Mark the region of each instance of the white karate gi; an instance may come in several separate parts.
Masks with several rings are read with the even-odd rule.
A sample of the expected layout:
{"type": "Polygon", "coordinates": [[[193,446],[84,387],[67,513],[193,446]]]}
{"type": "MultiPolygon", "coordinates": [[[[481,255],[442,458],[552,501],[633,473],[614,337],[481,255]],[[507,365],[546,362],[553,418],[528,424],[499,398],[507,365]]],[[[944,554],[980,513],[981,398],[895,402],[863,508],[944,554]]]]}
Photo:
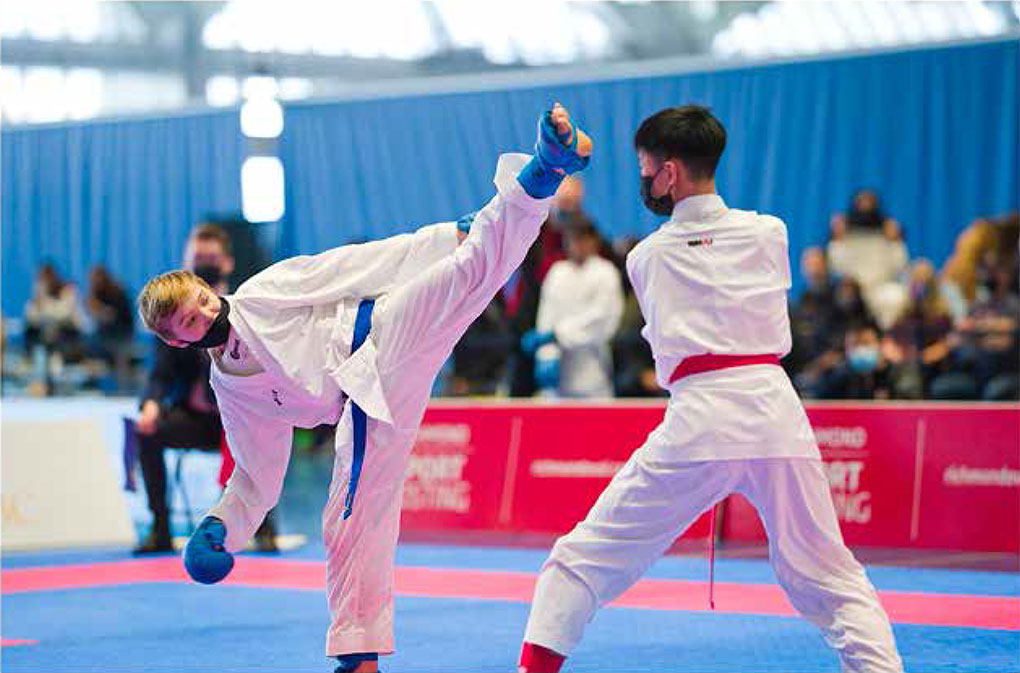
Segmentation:
{"type": "Polygon", "coordinates": [[[753,365],[694,374],[669,383],[672,372],[685,357],[703,354],[730,355],[787,354],[791,343],[786,294],[790,281],[785,224],[775,217],[729,209],[715,194],[689,197],[675,206],[671,219],[629,253],[627,268],[647,323],[642,333],[652,346],[659,383],[672,393],[663,421],[614,478],[582,523],[557,541],[539,577],[524,640],[568,655],[597,609],[624,593],[699,515],[732,492],[742,493],[757,509],[768,533],[771,564],[792,605],[820,628],[828,644],[838,652],[846,671],[902,671],[888,620],[863,569],[843,543],[815,440],[801,403],[782,368],[772,365],[753,365]]]}
{"type": "Polygon", "coordinates": [[[611,353],[609,343],[618,326],[623,310],[624,300],[620,273],[612,263],[598,256],[592,256],[580,264],[567,260],[558,261],[551,266],[542,285],[536,327],[539,332],[553,332],[557,342],[542,347],[560,358],[559,394],[565,397],[613,397],[611,353]]]}
{"type": "Polygon", "coordinates": [[[236,466],[221,500],[209,513],[225,521],[228,551],[240,551],[279,497],[289,457],[293,428],[338,422],[334,471],[322,522],[327,561],[327,590],[331,619],[326,645],[327,656],[359,652],[393,652],[392,575],[405,467],[435,376],[462,334],[487,305],[524,257],[547,215],[551,199],[534,200],[520,188],[516,175],[530,157],[521,154],[501,156],[494,181],[499,193],[476,215],[469,237],[458,247],[454,223],[428,226],[412,234],[282,261],[250,279],[230,298],[229,320],[243,347],[229,341],[210,376],[236,466]],[[367,447],[351,518],[342,519],[352,454],[351,408],[343,396],[348,396],[368,414],[367,447]],[[350,351],[357,306],[362,298],[377,298],[369,337],[352,356],[350,351]],[[244,377],[225,373],[248,370],[243,361],[251,355],[265,370],[244,377]]]}

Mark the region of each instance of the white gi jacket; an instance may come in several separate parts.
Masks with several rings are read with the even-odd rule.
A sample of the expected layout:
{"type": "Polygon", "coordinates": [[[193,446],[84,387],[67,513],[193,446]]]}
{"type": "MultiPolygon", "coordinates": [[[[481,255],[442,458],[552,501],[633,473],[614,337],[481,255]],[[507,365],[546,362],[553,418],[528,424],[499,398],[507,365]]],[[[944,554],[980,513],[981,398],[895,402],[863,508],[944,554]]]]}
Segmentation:
{"type": "MultiPolygon", "coordinates": [[[[234,331],[265,371],[249,376],[226,375],[215,361],[209,372],[228,442],[237,466],[221,500],[209,513],[224,520],[228,532],[227,549],[242,549],[266,512],[277,502],[289,459],[293,428],[338,423],[345,394],[358,402],[369,416],[388,421],[391,417],[374,368],[375,347],[369,339],[350,357],[354,321],[360,299],[378,297],[457,249],[456,224],[446,223],[423,227],[416,232],[369,243],[339,247],[313,256],[301,256],[284,260],[255,275],[226,298],[231,307],[229,321],[234,331]]],[[[233,338],[227,345],[222,356],[229,359],[235,346],[233,338]]]]}
{"type": "Polygon", "coordinates": [[[560,361],[559,393],[566,397],[613,397],[612,361],[609,343],[618,326],[623,310],[624,299],[620,275],[613,263],[594,255],[580,265],[570,260],[561,260],[551,266],[542,285],[536,325],[538,331],[554,333],[557,344],[544,346],[543,349],[558,350],[560,361]]]}
{"type": "MultiPolygon", "coordinates": [[[[387,294],[401,287],[444,258],[454,254],[458,247],[456,225],[452,222],[423,227],[416,232],[369,243],[345,246],[312,256],[301,256],[281,261],[246,281],[228,301],[231,308],[229,319],[234,334],[221,355],[228,370],[244,369],[248,351],[264,370],[249,376],[230,375],[214,359],[210,377],[236,467],[219,502],[208,513],[225,521],[228,551],[242,550],[267,511],[277,503],[288,463],[293,428],[337,423],[344,408],[344,395],[357,402],[370,418],[392,424],[394,416],[380,380],[375,342],[369,337],[352,357],[350,350],[358,304],[364,298],[380,298],[383,305],[387,294]],[[236,354],[240,367],[228,361],[236,354]]],[[[478,216],[491,217],[491,205],[500,201],[517,204],[514,214],[524,214],[540,223],[548,207],[548,199],[535,206],[518,185],[516,176],[527,155],[503,155],[494,178],[499,194],[478,216]]],[[[521,244],[526,250],[531,238],[521,244]]]]}
{"type": "Polygon", "coordinates": [[[648,324],[642,333],[652,346],[659,382],[672,393],[663,421],[614,477],[581,523],[557,541],[538,578],[524,641],[569,655],[597,610],[624,592],[700,514],[731,493],[739,492],[756,507],[769,534],[770,562],[791,604],[820,629],[827,643],[839,653],[844,671],[878,673],[903,671],[888,620],[864,571],[842,541],[825,473],[802,406],[782,368],[767,363],[692,374],[669,384],[672,372],[684,358],[700,355],[784,355],[790,346],[786,293],[790,283],[785,225],[775,217],[728,209],[716,194],[688,197],[675,206],[671,219],[629,253],[627,269],[648,324]]]}
{"type": "Polygon", "coordinates": [[[670,219],[629,253],[626,267],[647,324],[641,332],[654,354],[658,383],[672,393],[663,424],[649,437],[650,450],[670,460],[692,461],[770,457],[818,456],[817,446],[801,402],[782,368],[772,365],[745,366],[687,376],[670,385],[671,373],[684,358],[701,354],[738,355],[787,354],[792,346],[786,298],[790,280],[786,226],[774,216],[728,208],[717,194],[690,196],[676,205],[670,219]]]}

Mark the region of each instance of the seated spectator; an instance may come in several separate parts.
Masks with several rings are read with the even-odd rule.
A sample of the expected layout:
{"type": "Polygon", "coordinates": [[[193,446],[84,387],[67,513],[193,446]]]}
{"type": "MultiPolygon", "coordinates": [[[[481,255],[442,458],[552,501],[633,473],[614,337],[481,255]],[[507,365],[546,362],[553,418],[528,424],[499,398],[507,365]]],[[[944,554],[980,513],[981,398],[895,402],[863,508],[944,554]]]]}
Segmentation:
{"type": "Polygon", "coordinates": [[[832,310],[827,312],[829,323],[820,329],[817,344],[822,346],[815,357],[804,364],[803,368],[794,375],[794,384],[805,398],[826,399],[840,396],[840,391],[831,387],[838,384],[838,379],[833,377],[845,362],[844,342],[847,331],[852,327],[863,324],[873,324],[875,320],[864,301],[860,285],[853,278],[845,277],[839,280],[834,289],[832,310]]]}
{"type": "Polygon", "coordinates": [[[611,354],[609,344],[618,327],[623,307],[623,291],[620,273],[612,263],[598,255],[601,239],[592,224],[574,224],[567,232],[568,259],[553,264],[542,286],[536,328],[522,337],[522,349],[535,353],[535,378],[539,388],[556,390],[561,397],[609,397],[613,395],[611,354]]]}
{"type": "Polygon", "coordinates": [[[792,338],[792,349],[784,360],[784,364],[802,395],[808,397],[816,397],[820,394],[815,385],[826,372],[839,363],[838,353],[841,339],[838,311],[835,299],[836,284],[828,272],[826,260],[823,252],[818,246],[805,249],[801,257],[801,271],[805,281],[805,287],[797,302],[790,308],[790,318],[792,338]]]}
{"type": "Polygon", "coordinates": [[[542,227],[539,237],[529,250],[520,267],[513,272],[499,294],[505,318],[508,322],[510,342],[506,370],[507,387],[511,397],[531,397],[536,391],[534,379],[534,355],[521,349],[521,337],[535,327],[541,285],[546,273],[553,263],[563,258],[559,234],[552,231],[548,220],[542,227]]]}
{"type": "Polygon", "coordinates": [[[567,176],[562,182],[556,192],[553,205],[549,217],[550,224],[556,231],[563,232],[572,227],[590,220],[583,208],[583,201],[585,193],[584,184],[578,176],[567,176]]]}
{"type": "Polygon", "coordinates": [[[858,323],[847,329],[843,345],[843,361],[830,373],[827,388],[830,398],[863,400],[880,399],[889,399],[894,396],[893,381],[894,369],[890,361],[885,358],[882,352],[879,331],[873,323],[858,323]]]}
{"type": "Polygon", "coordinates": [[[838,229],[852,233],[882,233],[888,236],[899,237],[899,224],[894,220],[886,216],[881,207],[878,196],[874,190],[865,188],[857,190],[852,196],[850,205],[845,213],[834,213],[830,221],[834,231],[838,229]]]}
{"type": "Polygon", "coordinates": [[[861,190],[855,194],[849,212],[834,215],[830,224],[830,240],[827,246],[827,254],[831,271],[837,275],[853,277],[860,285],[869,308],[882,328],[888,328],[899,314],[907,300],[906,289],[900,278],[906,269],[909,257],[899,223],[885,215],[879,206],[877,196],[871,190],[861,190]]]}
{"type": "Polygon", "coordinates": [[[669,394],[659,386],[656,376],[654,360],[650,346],[641,334],[645,322],[641,310],[625,269],[626,257],[639,241],[635,237],[625,236],[615,240],[611,247],[613,262],[620,272],[624,290],[624,304],[619,326],[612,340],[613,377],[615,394],[619,397],[663,397],[669,394]]]}
{"type": "Polygon", "coordinates": [[[975,299],[976,281],[976,271],[981,260],[995,244],[995,235],[994,228],[988,220],[978,219],[973,222],[958,235],[953,252],[944,265],[940,277],[940,290],[945,298],[955,321],[967,316],[970,305],[975,299]]]}
{"type": "Polygon", "coordinates": [[[86,310],[95,327],[93,346],[94,354],[112,365],[118,361],[120,353],[126,352],[126,347],[132,336],[134,312],[126,292],[113,278],[103,266],[97,264],[90,273],[88,293],[86,299],[86,310]]]}
{"type": "Polygon", "coordinates": [[[500,293],[505,316],[509,320],[511,341],[506,370],[507,387],[511,397],[531,397],[537,390],[534,379],[534,363],[533,354],[521,349],[521,336],[535,328],[540,290],[543,281],[552,265],[565,258],[563,232],[570,223],[584,218],[582,204],[584,192],[583,183],[573,176],[569,176],[560,184],[555,197],[554,206],[547,221],[543,224],[538,237],[529,250],[523,263],[512,275],[500,293]]]}
{"type": "MultiPolygon", "coordinates": [[[[222,428],[215,397],[209,383],[210,360],[205,350],[173,348],[154,338],[155,350],[154,362],[141,397],[140,409],[136,423],[139,446],[139,457],[152,523],[149,533],[134,551],[136,555],[173,551],[167,486],[167,472],[164,455],[167,448],[181,448],[219,451],[222,428]]],[[[201,277],[220,294],[227,294],[229,275],[235,270],[229,236],[218,226],[205,224],[197,226],[190,234],[185,255],[185,266],[201,277]]]]}
{"type": "Polygon", "coordinates": [[[495,395],[499,390],[501,382],[505,380],[505,371],[508,350],[511,344],[510,326],[505,316],[502,298],[497,296],[470,326],[454,348],[453,355],[453,370],[447,394],[455,396],[495,395]]]}
{"type": "Polygon", "coordinates": [[[835,319],[841,330],[841,339],[842,332],[852,325],[866,323],[874,323],[874,317],[871,313],[864,298],[863,290],[859,282],[850,277],[842,277],[836,285],[835,294],[835,319]]]}
{"type": "Polygon", "coordinates": [[[958,322],[959,342],[955,350],[958,359],[973,375],[980,390],[981,399],[1003,401],[1017,399],[1020,392],[1020,381],[1018,377],[1018,317],[1020,313],[1020,286],[1015,253],[993,261],[991,269],[976,275],[983,276],[983,286],[976,294],[976,298],[966,317],[958,322]]]}
{"type": "Polygon", "coordinates": [[[916,399],[932,396],[942,399],[973,399],[976,394],[975,384],[969,377],[959,376],[960,372],[954,370],[954,361],[951,355],[951,338],[953,322],[946,302],[940,292],[932,264],[922,258],[911,267],[909,290],[910,300],[891,328],[883,344],[883,355],[895,368],[892,383],[895,397],[916,399]]]}
{"type": "Polygon", "coordinates": [[[50,263],[40,266],[35,282],[32,297],[25,307],[25,352],[30,355],[37,346],[41,346],[51,354],[56,354],[68,361],[76,361],[82,357],[81,337],[84,320],[75,286],[63,281],[50,263]]]}

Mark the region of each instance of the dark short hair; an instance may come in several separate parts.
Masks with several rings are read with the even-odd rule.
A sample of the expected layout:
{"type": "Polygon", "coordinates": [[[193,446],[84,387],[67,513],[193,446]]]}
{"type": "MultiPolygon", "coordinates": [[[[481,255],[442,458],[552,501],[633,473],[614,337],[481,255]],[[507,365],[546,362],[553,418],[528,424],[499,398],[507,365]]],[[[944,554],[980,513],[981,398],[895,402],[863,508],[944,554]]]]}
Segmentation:
{"type": "Polygon", "coordinates": [[[195,226],[190,236],[198,241],[204,241],[211,240],[219,242],[225,254],[232,255],[232,246],[230,237],[224,228],[218,225],[210,223],[202,223],[195,226]]]}
{"type": "Polygon", "coordinates": [[[685,165],[693,178],[704,179],[713,177],[718,163],[726,144],[726,132],[724,127],[710,112],[708,108],[695,105],[667,108],[643,120],[634,137],[635,149],[643,150],[661,160],[677,159],[685,165]]]}
{"type": "Polygon", "coordinates": [[[591,219],[582,216],[571,222],[568,225],[564,230],[565,235],[572,238],[589,237],[601,240],[601,235],[591,219]]]}

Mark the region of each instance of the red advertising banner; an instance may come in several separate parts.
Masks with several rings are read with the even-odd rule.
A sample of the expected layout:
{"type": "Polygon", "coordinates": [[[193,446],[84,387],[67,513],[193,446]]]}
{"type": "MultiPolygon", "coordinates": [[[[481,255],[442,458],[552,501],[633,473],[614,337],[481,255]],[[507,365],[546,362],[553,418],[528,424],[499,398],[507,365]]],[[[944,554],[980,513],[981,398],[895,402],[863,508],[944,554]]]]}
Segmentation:
{"type": "Polygon", "coordinates": [[[450,529],[492,530],[499,527],[500,500],[507,477],[508,448],[513,442],[511,435],[512,419],[504,414],[486,414],[476,410],[441,408],[429,409],[418,435],[405,477],[402,510],[402,528],[409,530],[440,531],[450,529]]]}
{"type": "Polygon", "coordinates": [[[911,527],[911,544],[934,547],[1004,551],[1017,551],[1020,544],[1020,463],[1018,443],[1020,432],[1020,414],[973,409],[944,409],[921,419],[918,459],[920,467],[915,471],[914,514],[911,527]]]}
{"type": "MultiPolygon", "coordinates": [[[[1020,408],[1015,405],[816,405],[807,407],[828,474],[834,502],[847,543],[854,545],[1005,551],[1020,551],[1020,408]]],[[[611,478],[662,418],[664,403],[621,402],[590,405],[567,403],[496,403],[488,404],[436,403],[427,411],[405,482],[403,528],[407,534],[459,532],[560,535],[582,519],[611,478]]],[[[740,541],[763,540],[764,535],[755,510],[737,495],[726,502],[720,532],[724,539],[740,541]]],[[[703,538],[708,534],[707,517],[702,517],[683,537],[703,538]]]]}

